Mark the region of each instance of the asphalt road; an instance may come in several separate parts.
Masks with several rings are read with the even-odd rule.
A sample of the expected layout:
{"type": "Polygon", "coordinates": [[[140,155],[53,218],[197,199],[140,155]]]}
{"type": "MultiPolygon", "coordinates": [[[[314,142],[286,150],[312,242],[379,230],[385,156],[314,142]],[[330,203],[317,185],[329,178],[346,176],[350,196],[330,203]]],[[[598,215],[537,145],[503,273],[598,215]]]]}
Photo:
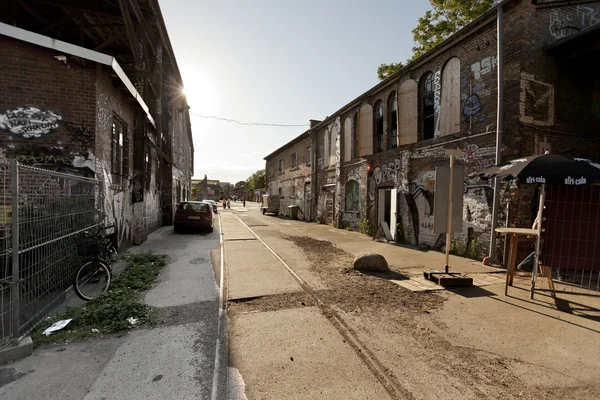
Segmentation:
{"type": "Polygon", "coordinates": [[[140,329],[123,336],[62,345],[38,350],[30,357],[0,368],[0,399],[145,399],[210,399],[212,394],[218,321],[218,290],[211,262],[210,251],[219,248],[219,232],[205,233],[173,234],[173,227],[164,227],[151,234],[144,244],[131,250],[135,252],[148,251],[169,254],[169,262],[155,287],[146,293],[144,302],[162,309],[165,323],[154,329],[140,329]]]}

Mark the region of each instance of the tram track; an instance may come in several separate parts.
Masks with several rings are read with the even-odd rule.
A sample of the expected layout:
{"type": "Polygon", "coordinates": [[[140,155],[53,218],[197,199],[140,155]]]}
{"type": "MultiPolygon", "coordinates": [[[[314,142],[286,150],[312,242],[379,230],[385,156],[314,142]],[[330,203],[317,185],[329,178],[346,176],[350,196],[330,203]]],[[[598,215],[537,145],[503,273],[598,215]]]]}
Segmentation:
{"type": "Polygon", "coordinates": [[[302,290],[314,303],[322,314],[340,334],[344,338],[344,342],[348,345],[370,371],[390,396],[393,400],[405,400],[414,399],[411,393],[398,382],[388,371],[375,355],[360,339],[356,333],[334,308],[320,297],[315,289],[298,275],[296,271],[248,225],[234,213],[233,214],[237,219],[286,269],[298,284],[302,290]]]}

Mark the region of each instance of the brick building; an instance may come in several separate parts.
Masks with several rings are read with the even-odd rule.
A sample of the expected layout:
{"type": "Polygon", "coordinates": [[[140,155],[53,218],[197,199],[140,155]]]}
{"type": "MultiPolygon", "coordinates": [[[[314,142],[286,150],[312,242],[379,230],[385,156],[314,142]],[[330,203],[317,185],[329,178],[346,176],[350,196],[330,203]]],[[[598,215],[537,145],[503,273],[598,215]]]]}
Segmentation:
{"type": "MultiPolygon", "coordinates": [[[[460,162],[468,174],[495,163],[498,96],[497,12],[500,6],[503,10],[503,136],[501,152],[503,161],[550,150],[554,153],[600,159],[600,79],[592,72],[599,70],[600,6],[598,1],[580,2],[576,5],[548,0],[505,0],[436,47],[339,109],[321,122],[313,122],[309,131],[266,157],[268,190],[273,194],[292,173],[289,149],[302,138],[304,147],[314,149],[311,159],[298,168],[311,168],[310,175],[302,175],[303,185],[294,184],[296,198],[310,199],[310,207],[306,207],[306,218],[356,229],[359,221],[367,219],[374,229],[380,221],[387,221],[396,240],[408,243],[441,246],[445,238],[433,232],[433,206],[436,166],[448,164],[445,148],[460,148],[464,154],[460,162]],[[279,159],[286,159],[283,172],[274,163],[279,159]]],[[[463,232],[455,237],[470,244],[475,238],[483,250],[489,246],[491,228],[493,188],[476,178],[465,181],[463,232]]],[[[511,223],[526,226],[532,223],[535,196],[530,186],[504,192],[502,199],[508,205],[511,223]]],[[[508,218],[503,205],[501,218],[508,218]]]]}
{"type": "MultiPolygon", "coordinates": [[[[299,219],[312,220],[311,207],[311,190],[310,186],[311,178],[312,156],[310,130],[302,134],[269,155],[265,157],[266,165],[265,175],[266,175],[267,194],[280,196],[280,215],[289,216],[288,206],[296,204],[299,208],[299,219]]],[[[311,124],[315,124],[319,121],[311,121],[311,124]]]]}
{"type": "Polygon", "coordinates": [[[51,2],[16,2],[0,0],[0,158],[15,158],[22,163],[96,178],[103,182],[103,206],[106,224],[116,224],[118,246],[142,243],[149,232],[164,224],[171,224],[176,203],[188,197],[193,169],[193,147],[187,102],[182,93],[183,84],[157,0],[136,0],[122,3],[57,1],[51,2]]]}

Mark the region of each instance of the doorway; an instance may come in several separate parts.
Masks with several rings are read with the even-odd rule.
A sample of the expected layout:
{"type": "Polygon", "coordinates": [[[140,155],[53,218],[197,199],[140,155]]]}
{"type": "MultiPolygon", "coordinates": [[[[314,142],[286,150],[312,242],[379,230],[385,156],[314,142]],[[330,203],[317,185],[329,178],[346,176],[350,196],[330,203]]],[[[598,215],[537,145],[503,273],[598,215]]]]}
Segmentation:
{"type": "Polygon", "coordinates": [[[378,197],[378,218],[377,225],[385,221],[389,227],[392,238],[394,241],[396,239],[397,209],[397,188],[384,188],[379,190],[378,197]]]}

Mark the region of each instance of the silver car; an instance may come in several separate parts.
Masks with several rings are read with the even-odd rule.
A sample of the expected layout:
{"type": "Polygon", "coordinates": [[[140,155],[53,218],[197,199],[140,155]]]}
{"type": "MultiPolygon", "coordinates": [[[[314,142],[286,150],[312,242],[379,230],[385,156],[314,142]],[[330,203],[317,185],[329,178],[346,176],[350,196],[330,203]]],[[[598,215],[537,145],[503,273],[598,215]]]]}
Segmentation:
{"type": "Polygon", "coordinates": [[[214,213],[218,213],[218,207],[217,203],[213,200],[202,200],[202,202],[207,203],[211,205],[214,213]]]}

